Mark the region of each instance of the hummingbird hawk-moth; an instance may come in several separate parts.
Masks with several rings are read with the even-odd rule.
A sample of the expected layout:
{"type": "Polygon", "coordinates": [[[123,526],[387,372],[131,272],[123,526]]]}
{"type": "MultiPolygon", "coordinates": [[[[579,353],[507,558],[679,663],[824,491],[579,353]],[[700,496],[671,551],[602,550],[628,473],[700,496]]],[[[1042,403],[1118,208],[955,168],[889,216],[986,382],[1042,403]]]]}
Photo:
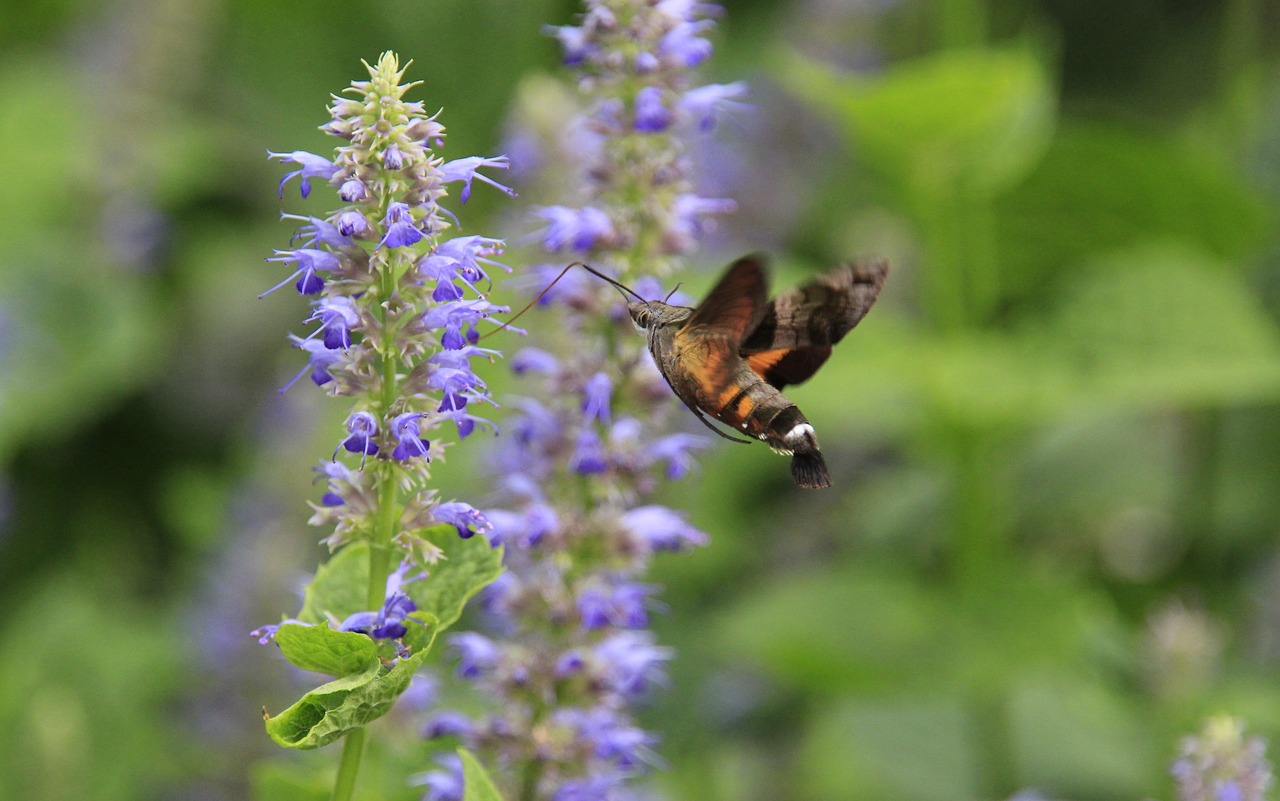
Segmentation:
{"type": "Polygon", "coordinates": [[[648,345],[657,367],[677,396],[700,420],[719,435],[741,442],[749,441],[727,435],[711,424],[709,417],[768,444],[775,451],[792,456],[791,471],[795,484],[805,488],[829,488],[830,478],[811,423],[780,390],[809,379],[828,358],[834,345],[863,318],[878,296],[889,269],[884,260],[867,260],[844,264],[810,282],[769,300],[766,270],[761,257],[753,255],[736,260],[697,308],[670,305],[660,301],[634,301],[627,303],[632,320],[647,333],[648,345]]]}

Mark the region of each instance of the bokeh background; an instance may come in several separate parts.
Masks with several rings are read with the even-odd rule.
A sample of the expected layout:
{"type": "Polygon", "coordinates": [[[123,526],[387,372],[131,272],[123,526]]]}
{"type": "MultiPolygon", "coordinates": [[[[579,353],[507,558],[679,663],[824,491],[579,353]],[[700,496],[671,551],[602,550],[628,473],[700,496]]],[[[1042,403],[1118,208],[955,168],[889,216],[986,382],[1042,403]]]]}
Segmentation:
{"type": "MultiPolygon", "coordinates": [[[[760,448],[720,447],[668,499],[714,538],[709,549],[663,561],[654,580],[666,587],[659,637],[679,650],[668,687],[643,716],[665,739],[654,785],[670,799],[956,801],[1005,798],[1032,786],[1051,799],[1173,798],[1167,767],[1179,739],[1212,713],[1238,714],[1260,735],[1280,734],[1280,205],[1280,11],[1270,0],[756,0],[728,4],[707,80],[749,80],[754,108],[719,127],[704,180],[742,206],[692,262],[684,285],[696,297],[731,256],[760,248],[776,254],[779,287],[858,252],[889,256],[894,269],[882,300],[813,382],[788,393],[817,425],[837,487],[820,493],[795,490],[784,460],[760,448]]],[[[0,15],[0,799],[161,799],[320,798],[335,750],[284,759],[263,734],[258,707],[282,708],[307,684],[245,632],[296,607],[298,589],[323,555],[306,520],[314,462],[332,450],[344,410],[307,386],[276,392],[302,365],[284,338],[306,312],[296,295],[254,296],[280,278],[263,259],[293,231],[278,212],[319,213],[331,199],[280,202],[266,149],[326,151],[325,102],[386,48],[412,59],[426,105],[445,107],[449,155],[493,154],[518,141],[513,120],[555,123],[554,82],[567,79],[543,24],[568,24],[577,6],[568,0],[256,3],[245,0],[8,0],[0,15]]],[[[377,755],[362,784],[369,798],[416,799],[404,771],[428,767],[427,746],[411,738],[377,755]]],[[[526,205],[477,188],[465,218],[471,231],[518,238],[532,232],[526,205]]],[[[484,447],[468,447],[436,471],[445,492],[481,504],[488,496],[484,447]]]]}

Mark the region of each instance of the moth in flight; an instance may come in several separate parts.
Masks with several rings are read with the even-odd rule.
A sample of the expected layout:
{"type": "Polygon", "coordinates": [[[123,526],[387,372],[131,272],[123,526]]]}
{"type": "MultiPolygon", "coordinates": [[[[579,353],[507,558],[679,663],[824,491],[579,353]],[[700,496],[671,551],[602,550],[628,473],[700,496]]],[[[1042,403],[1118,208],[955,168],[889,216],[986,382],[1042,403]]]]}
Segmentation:
{"type": "Polygon", "coordinates": [[[792,456],[791,471],[795,484],[805,488],[829,488],[831,480],[812,425],[794,403],[782,394],[781,389],[808,380],[826,361],[834,345],[863,318],[877,298],[889,268],[884,260],[864,260],[842,265],[804,285],[769,300],[767,274],[762,257],[753,254],[735,261],[696,309],[656,301],[632,301],[627,304],[632,320],[647,333],[648,346],[659,370],[680,400],[705,424],[719,435],[741,442],[711,425],[710,418],[767,444],[775,451],[792,456]]]}

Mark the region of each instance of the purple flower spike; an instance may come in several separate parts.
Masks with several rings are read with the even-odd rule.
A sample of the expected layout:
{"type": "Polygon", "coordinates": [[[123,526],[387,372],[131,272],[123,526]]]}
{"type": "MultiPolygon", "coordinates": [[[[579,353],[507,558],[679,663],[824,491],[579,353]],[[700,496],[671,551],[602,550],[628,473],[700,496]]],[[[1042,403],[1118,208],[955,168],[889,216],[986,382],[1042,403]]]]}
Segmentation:
{"type": "Polygon", "coordinates": [[[258,296],[260,298],[278,289],[295,278],[299,278],[296,287],[299,293],[305,295],[316,294],[323,289],[324,283],[317,273],[331,271],[340,268],[341,264],[337,256],[329,251],[311,248],[304,248],[291,251],[276,251],[277,255],[266,260],[271,261],[297,264],[298,269],[283,281],[258,296]]]}
{"type": "Polygon", "coordinates": [[[311,188],[310,179],[315,178],[320,178],[327,181],[336,173],[337,167],[330,161],[320,156],[304,151],[294,151],[290,153],[277,153],[268,151],[269,158],[279,159],[283,162],[300,165],[301,169],[286,174],[280,181],[278,193],[282,199],[285,186],[289,180],[295,177],[300,177],[300,191],[303,198],[308,197],[311,188]]]}
{"type": "Polygon", "coordinates": [[[551,797],[551,801],[597,801],[614,797],[614,791],[622,785],[623,776],[614,774],[569,779],[563,782],[551,797]]]}
{"type": "Polygon", "coordinates": [[[330,350],[345,349],[351,346],[350,330],[360,324],[360,318],[354,302],[350,297],[336,296],[321,302],[309,320],[320,320],[324,346],[330,350]]]}
{"type": "Polygon", "coordinates": [[[375,639],[399,639],[405,636],[407,629],[404,622],[417,607],[408,596],[400,592],[392,592],[386,599],[382,608],[376,612],[360,612],[349,616],[339,626],[339,630],[364,633],[375,639]]]}
{"type": "Polygon", "coordinates": [[[363,183],[359,180],[355,178],[349,178],[338,188],[338,196],[344,201],[348,203],[358,203],[364,200],[368,195],[367,191],[363,183]]]}
{"type": "Polygon", "coordinates": [[[609,596],[598,589],[588,589],[579,594],[576,605],[579,613],[582,627],[587,630],[600,629],[611,624],[614,608],[609,596]]]}
{"type": "Polygon", "coordinates": [[[383,166],[389,171],[398,171],[404,168],[404,157],[403,153],[397,145],[391,144],[383,153],[383,166]]]}
{"type": "Polygon", "coordinates": [[[672,649],[655,646],[653,634],[647,631],[622,631],[616,633],[596,646],[594,653],[594,664],[599,676],[613,691],[626,698],[636,700],[643,696],[650,686],[665,681],[664,664],[672,658],[672,649]]]}
{"type": "Polygon", "coordinates": [[[612,384],[608,376],[603,372],[598,372],[591,376],[584,384],[582,409],[587,421],[598,421],[606,425],[611,422],[610,401],[612,390],[612,384]]]}
{"type": "Polygon", "coordinates": [[[561,45],[563,52],[563,63],[571,66],[583,63],[596,49],[594,45],[589,45],[582,28],[573,26],[546,26],[543,30],[547,34],[555,37],[561,45]]]}
{"type": "Polygon", "coordinates": [[[579,433],[577,444],[569,463],[570,468],[580,475],[600,474],[608,469],[607,457],[598,435],[593,431],[585,429],[579,433]]]}
{"type": "Polygon", "coordinates": [[[294,345],[308,354],[308,364],[283,387],[278,391],[282,394],[290,388],[309,370],[312,382],[317,386],[323,386],[334,379],[329,369],[343,359],[341,354],[329,349],[322,343],[313,339],[301,339],[293,336],[294,345]]]}
{"type": "Polygon", "coordinates": [[[467,539],[478,533],[486,532],[492,527],[484,515],[468,504],[454,501],[439,504],[431,513],[437,522],[449,524],[454,526],[460,538],[467,539]]]}
{"type": "Polygon", "coordinates": [[[655,505],[633,508],[622,515],[620,522],[624,528],[654,551],[678,551],[697,546],[705,545],[708,540],[707,535],[687,523],[679,514],[668,508],[655,505]]]}
{"type": "Polygon", "coordinates": [[[658,589],[654,586],[637,583],[624,583],[614,588],[610,601],[615,612],[615,623],[626,628],[641,629],[649,626],[649,615],[648,611],[649,599],[658,589]]]}
{"type": "Polygon", "coordinates": [[[424,235],[414,222],[412,214],[408,205],[400,202],[394,202],[389,205],[388,211],[382,222],[386,229],[386,233],[377,248],[385,246],[391,248],[406,247],[414,245],[423,239],[424,235]]]}
{"type": "Polygon", "coordinates": [[[441,710],[423,728],[421,732],[424,739],[432,740],[444,737],[460,737],[468,735],[473,729],[470,719],[466,716],[458,712],[449,710],[441,710]]]}
{"type": "Polygon", "coordinates": [[[428,788],[421,801],[463,801],[465,789],[461,761],[459,755],[450,753],[436,758],[440,769],[417,775],[411,778],[410,783],[428,788]]]}
{"type": "Polygon", "coordinates": [[[303,217],[282,212],[281,219],[291,219],[301,221],[305,224],[299,227],[291,239],[291,243],[300,240],[305,243],[305,247],[312,248],[321,245],[337,250],[349,247],[353,244],[348,234],[342,233],[337,226],[326,221],[313,217],[303,217]]]}
{"type": "Polygon", "coordinates": [[[393,459],[401,461],[417,457],[427,457],[430,443],[420,438],[420,426],[422,417],[420,413],[409,412],[398,415],[392,422],[392,432],[398,439],[398,443],[392,454],[393,459]]]}
{"type": "Polygon", "coordinates": [[[528,374],[549,375],[554,374],[559,368],[559,362],[555,356],[546,351],[532,347],[526,347],[515,353],[510,362],[511,369],[518,375],[528,374]]]}
{"type": "Polygon", "coordinates": [[[449,638],[451,646],[458,656],[458,665],[457,670],[459,677],[472,679],[491,671],[497,666],[501,655],[498,646],[491,640],[479,634],[468,632],[454,635],[449,638]]]}
{"type": "Polygon", "coordinates": [[[544,244],[547,249],[554,252],[570,249],[581,252],[589,251],[602,241],[614,235],[612,220],[602,211],[593,207],[587,207],[576,209],[560,206],[549,206],[538,210],[536,214],[548,222],[544,234],[544,244]]]}
{"type": "Polygon", "coordinates": [[[517,196],[514,190],[493,180],[478,172],[481,168],[509,169],[509,161],[506,156],[490,157],[468,157],[446,162],[440,167],[443,183],[462,181],[464,185],[459,197],[464,204],[469,199],[473,180],[477,179],[494,187],[512,197],[517,196]]]}
{"type": "Polygon", "coordinates": [[[337,229],[343,235],[349,237],[358,237],[364,235],[368,230],[368,222],[362,213],[351,210],[341,212],[336,221],[337,229]]]}
{"type": "Polygon", "coordinates": [[[354,412],[348,419],[346,425],[349,435],[339,446],[352,453],[359,453],[365,456],[378,454],[378,446],[372,439],[378,432],[377,421],[370,412],[354,412]]]}
{"type": "Polygon", "coordinates": [[[642,89],[637,93],[635,101],[635,121],[634,126],[637,131],[652,133],[662,132],[669,128],[672,120],[671,112],[663,103],[662,92],[658,87],[650,86],[642,89]]]}
{"type": "Polygon", "coordinates": [[[663,60],[676,67],[693,67],[710,57],[712,50],[711,43],[699,34],[714,25],[709,19],[693,22],[680,22],[663,37],[658,46],[658,52],[663,60]]]}
{"type": "Polygon", "coordinates": [[[735,82],[727,84],[710,84],[688,90],[680,100],[679,105],[696,123],[699,129],[705,132],[711,130],[720,116],[727,112],[747,109],[748,105],[736,100],[746,95],[747,89],[745,82],[735,82]]]}
{"type": "Polygon", "coordinates": [[[649,449],[650,456],[656,461],[665,462],[665,477],[670,480],[678,480],[686,476],[695,464],[691,455],[691,451],[705,449],[711,443],[704,437],[683,433],[675,433],[662,438],[654,442],[649,449]]]}

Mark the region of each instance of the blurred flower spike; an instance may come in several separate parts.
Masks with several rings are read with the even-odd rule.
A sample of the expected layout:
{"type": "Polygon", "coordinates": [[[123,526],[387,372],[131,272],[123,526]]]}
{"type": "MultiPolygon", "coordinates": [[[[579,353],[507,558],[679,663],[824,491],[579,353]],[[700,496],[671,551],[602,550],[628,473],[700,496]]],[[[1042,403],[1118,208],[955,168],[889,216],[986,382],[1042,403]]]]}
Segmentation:
{"type": "Polygon", "coordinates": [[[1259,737],[1245,737],[1243,720],[1224,716],[1209,719],[1199,735],[1185,737],[1180,745],[1179,756],[1170,769],[1177,786],[1178,801],[1263,801],[1273,781],[1271,767],[1265,755],[1266,743],[1259,737]]]}
{"type": "MultiPolygon", "coordinates": [[[[678,511],[645,501],[665,482],[690,475],[707,438],[670,429],[673,397],[655,369],[612,286],[571,271],[539,303],[557,310],[553,327],[565,334],[560,351],[525,347],[510,365],[529,387],[528,396],[517,400],[496,460],[510,498],[508,508],[483,510],[485,536],[504,549],[506,573],[481,596],[494,630],[450,635],[457,677],[476,684],[485,698],[496,701],[488,714],[467,718],[454,711],[440,711],[420,729],[428,738],[455,737],[503,774],[495,777],[505,797],[544,801],[634,798],[632,783],[657,760],[657,737],[636,726],[631,710],[664,680],[671,653],[647,629],[661,589],[642,580],[653,555],[704,546],[708,538],[678,511]]],[[[700,196],[696,189],[689,139],[710,130],[724,114],[742,110],[743,84],[695,87],[691,68],[710,56],[716,4],[667,0],[588,0],[577,24],[547,29],[560,43],[584,96],[581,111],[554,135],[567,161],[552,172],[583,176],[571,206],[547,202],[532,212],[540,243],[555,262],[532,269],[539,290],[560,273],[567,258],[583,259],[654,297],[663,297],[661,281],[713,226],[715,217],[735,210],[731,199],[700,196]]],[[[478,285],[473,278],[427,259],[419,267],[445,298],[462,298],[478,285]]],[[[430,315],[446,349],[475,346],[467,316],[441,310],[430,315]]],[[[462,799],[456,763],[447,761],[419,778],[431,800],[462,799]]],[[[449,373],[446,396],[471,402],[484,388],[449,373]]],[[[471,531],[469,512],[439,514],[437,519],[455,524],[461,537],[471,531]]]]}

